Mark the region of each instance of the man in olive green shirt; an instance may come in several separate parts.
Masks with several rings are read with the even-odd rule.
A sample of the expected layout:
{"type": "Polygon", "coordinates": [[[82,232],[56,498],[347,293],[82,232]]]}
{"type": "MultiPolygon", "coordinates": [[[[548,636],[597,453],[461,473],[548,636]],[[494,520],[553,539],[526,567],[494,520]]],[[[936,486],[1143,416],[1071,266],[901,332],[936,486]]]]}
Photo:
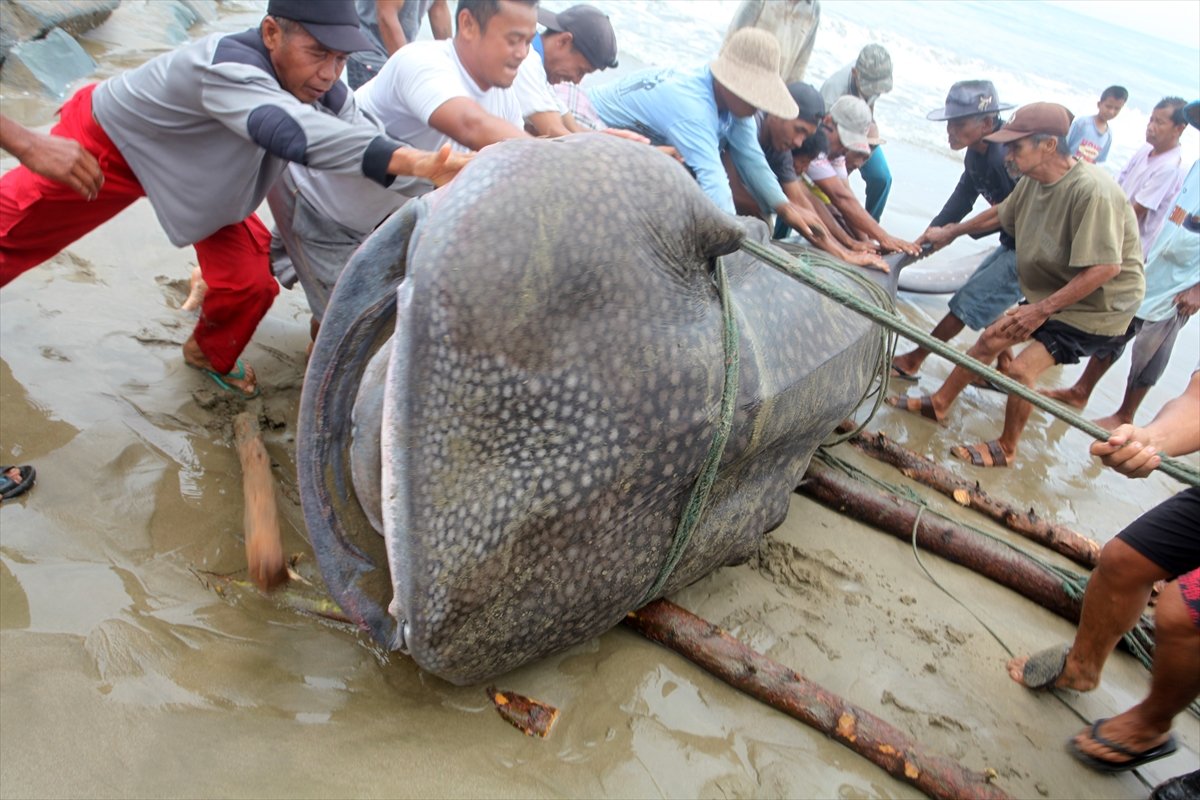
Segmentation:
{"type": "MultiPolygon", "coordinates": [[[[1005,126],[985,139],[1005,143],[1008,167],[1025,177],[1005,200],[963,223],[946,226],[938,233],[948,241],[960,235],[995,230],[997,224],[1016,238],[1018,281],[1026,300],[986,328],[968,354],[987,365],[1012,344],[1028,341],[1029,345],[1003,368],[1010,377],[1030,387],[1045,370],[1056,364],[1073,364],[1124,339],[1144,294],[1143,260],[1136,219],[1121,187],[1102,169],[1073,157],[1065,145],[1072,115],[1058,104],[1034,103],[1019,109],[1005,126]]],[[[1028,402],[1011,395],[1007,401],[1003,431],[997,440],[952,448],[950,453],[979,467],[1006,466],[1012,461],[1032,407],[1028,402]]],[[[974,378],[973,372],[958,366],[933,395],[888,398],[889,404],[940,422],[958,395],[974,378]]]]}

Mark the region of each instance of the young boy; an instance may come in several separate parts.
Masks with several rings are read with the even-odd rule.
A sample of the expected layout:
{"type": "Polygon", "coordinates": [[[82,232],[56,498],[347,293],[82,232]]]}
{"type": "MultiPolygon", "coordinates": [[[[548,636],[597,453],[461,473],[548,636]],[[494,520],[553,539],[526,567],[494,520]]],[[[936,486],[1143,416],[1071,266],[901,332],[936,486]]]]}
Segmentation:
{"type": "Polygon", "coordinates": [[[1120,113],[1128,98],[1128,92],[1124,87],[1114,85],[1105,89],[1097,105],[1098,112],[1095,116],[1077,118],[1073,123],[1068,134],[1067,144],[1073,155],[1090,163],[1103,163],[1107,158],[1112,138],[1108,123],[1120,113]]]}

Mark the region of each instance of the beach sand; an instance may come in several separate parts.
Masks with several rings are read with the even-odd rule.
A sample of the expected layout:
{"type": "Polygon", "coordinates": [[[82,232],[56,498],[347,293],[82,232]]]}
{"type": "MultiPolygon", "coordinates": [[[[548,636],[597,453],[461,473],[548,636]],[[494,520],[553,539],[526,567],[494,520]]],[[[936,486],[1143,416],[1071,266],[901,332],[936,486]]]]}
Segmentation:
{"type": "MultiPolygon", "coordinates": [[[[294,613],[250,592],[213,592],[202,574],[244,571],[241,473],[228,421],[240,407],[179,357],[195,317],[179,311],[194,253],[170,247],[145,201],[0,291],[0,460],[37,465],[40,481],[29,495],[0,507],[0,797],[404,796],[917,798],[917,793],[830,739],[735,691],[672,653],[622,628],[499,678],[495,683],[559,707],[562,716],[548,741],[525,738],[495,715],[482,687],[452,687],[342,627],[294,613]]],[[[1063,742],[1089,719],[1112,715],[1143,696],[1147,671],[1121,651],[1112,657],[1100,687],[1090,694],[1036,695],[1013,684],[1004,673],[1005,651],[1026,652],[1069,639],[1074,627],[1003,588],[927,553],[920,559],[949,594],[928,579],[909,546],[793,494],[788,520],[766,537],[754,563],[719,570],[671,599],[972,770],[995,769],[997,784],[1017,798],[1137,798],[1162,779],[1197,768],[1200,737],[1196,718],[1185,712],[1175,723],[1182,751],[1134,776],[1098,776],[1067,756],[1063,742]]],[[[887,408],[870,424],[1021,506],[1031,506],[1102,541],[1180,487],[1160,474],[1136,483],[1105,472],[1086,456],[1087,437],[1035,410],[1017,469],[983,472],[949,461],[948,446],[994,434],[1004,397],[971,389],[943,429],[887,408]]],[[[284,291],[246,352],[265,393],[245,406],[259,413],[276,480],[287,553],[307,553],[293,464],[295,427],[309,317],[301,293],[284,291]]],[[[886,221],[900,235],[916,236],[954,184],[955,162],[896,142],[888,147],[896,182],[886,221]]],[[[1144,404],[1143,421],[1181,389],[1197,357],[1193,322],[1165,379],[1144,404]]],[[[997,528],[841,446],[837,454],[890,482],[911,486],[935,506],[992,532],[997,528]]],[[[945,297],[905,296],[900,308],[911,321],[928,329],[945,311],[945,297]]],[[[1089,412],[1103,414],[1119,400],[1125,361],[1102,382],[1089,412]]],[[[950,365],[930,359],[922,387],[935,387],[950,365]]],[[[1061,385],[1079,368],[1051,372],[1061,385]]],[[[1022,543],[1057,564],[1068,562],[1022,543]]]]}

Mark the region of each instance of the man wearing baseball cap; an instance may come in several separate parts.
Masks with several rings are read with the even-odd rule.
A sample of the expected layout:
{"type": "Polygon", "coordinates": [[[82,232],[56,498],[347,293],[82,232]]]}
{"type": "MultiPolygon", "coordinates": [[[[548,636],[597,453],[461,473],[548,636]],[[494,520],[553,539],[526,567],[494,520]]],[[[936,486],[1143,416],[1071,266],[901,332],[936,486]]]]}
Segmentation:
{"type": "MultiPolygon", "coordinates": [[[[854,63],[845,66],[825,81],[821,88],[827,107],[831,107],[841,96],[848,95],[860,98],[866,103],[873,117],[876,100],[893,89],[892,64],[889,52],[882,46],[877,44],[869,44],[863,47],[854,63]]],[[[880,221],[890,190],[891,174],[882,150],[876,147],[860,171],[866,185],[865,208],[876,221],[880,221]]]]}
{"type": "Polygon", "coordinates": [[[615,33],[607,16],[591,5],[576,5],[556,14],[539,7],[537,20],[547,29],[533,38],[529,54],[522,63],[513,86],[527,127],[538,135],[553,137],[588,130],[579,124],[550,85],[566,82],[578,84],[587,75],[593,72],[617,66],[617,47],[615,33]]]}
{"type": "MultiPolygon", "coordinates": [[[[802,147],[809,138],[816,135],[825,116],[824,100],[816,89],[807,83],[797,81],[788,84],[788,88],[799,109],[798,117],[788,120],[760,111],[755,114],[759,143],[780,187],[790,201],[798,206],[808,208],[820,216],[821,201],[814,197],[797,174],[793,152],[802,147]]],[[[753,195],[742,181],[731,160],[727,156],[724,160],[739,215],[769,217],[770,211],[762,199],[753,195]]],[[[853,264],[872,267],[886,271],[886,265],[877,255],[846,250],[833,236],[824,236],[812,241],[815,245],[838,258],[853,264]]],[[[789,235],[791,228],[781,216],[776,222],[774,238],[783,238],[789,235]]],[[[824,227],[831,230],[837,226],[831,216],[824,227]]]]}
{"type": "Polygon", "coordinates": [[[655,146],[674,146],[709,198],[729,214],[736,214],[731,187],[720,153],[727,151],[735,169],[753,194],[805,235],[815,239],[824,234],[815,213],[790,201],[779,186],[759,143],[754,114],[757,109],[784,119],[796,119],[799,109],[779,74],[780,48],[772,35],[756,28],[745,28],[731,36],[716,59],[707,65],[689,70],[653,69],[636,72],[624,79],[600,87],[592,93],[592,101],[605,126],[636,131],[649,138],[655,146]]]}
{"type": "MultiPolygon", "coordinates": [[[[985,233],[998,225],[1016,239],[1018,283],[1026,300],[986,328],[968,354],[984,364],[991,364],[1004,349],[1028,341],[1028,346],[1002,369],[1009,376],[1031,388],[1043,371],[1056,364],[1071,364],[1114,345],[1123,336],[1144,296],[1145,286],[1137,220],[1120,187],[1103,168],[1073,158],[1066,142],[1072,114],[1059,104],[1035,103],[1021,107],[1003,127],[984,139],[1004,144],[1009,167],[1024,176],[1007,199],[965,222],[948,225],[947,242],[962,234],[985,233]]],[[[1007,400],[1003,430],[996,440],[954,447],[950,453],[979,467],[1003,467],[1012,462],[1032,407],[1028,402],[1012,395],[1007,400]]],[[[932,396],[889,397],[889,404],[940,422],[958,395],[973,380],[974,373],[959,365],[932,396]]]]}
{"type": "Polygon", "coordinates": [[[828,140],[828,150],[810,163],[806,175],[828,199],[851,233],[835,228],[834,235],[847,249],[858,250],[871,246],[861,241],[858,236],[875,241],[883,250],[904,252],[914,256],[920,252],[915,244],[891,235],[867,212],[849,187],[846,154],[852,151],[869,156],[871,151],[868,133],[873,118],[865,100],[849,95],[842,95],[829,107],[822,124],[828,140]]]}
{"type": "Polygon", "coordinates": [[[387,186],[395,175],[417,175],[441,183],[450,179],[465,159],[416,151],[383,134],[359,112],[349,91],[338,79],[348,52],[367,46],[350,0],[314,3],[303,0],[270,0],[261,27],[230,35],[213,34],[158,57],[136,69],[79,90],[64,106],[54,134],[75,140],[96,157],[103,171],[103,184],[93,200],[82,198],[68,187],[43,180],[21,166],[0,178],[0,286],[44,261],[139,198],[146,195],[173,245],[194,245],[207,289],[197,326],[183,347],[184,362],[208,374],[222,388],[247,397],[258,393],[254,371],[238,358],[279,291],[268,260],[269,233],[253,213],[288,161],[300,161],[321,169],[362,176],[387,186]]]}
{"type": "MultiPolygon", "coordinates": [[[[980,195],[993,206],[1007,198],[1017,183],[1006,167],[1005,147],[1002,143],[985,141],[985,137],[1001,129],[999,113],[1014,106],[1000,103],[995,86],[989,80],[965,80],[952,85],[943,107],[926,115],[930,121],[945,121],[949,146],[955,151],[965,150],[964,170],[951,195],[916,243],[938,249],[946,244],[943,226],[962,221],[971,211],[980,195]]],[[[1017,256],[1014,237],[999,228],[999,246],[983,259],[972,275],[950,299],[948,312],[931,331],[933,338],[948,342],[966,327],[981,332],[1021,298],[1016,269],[1017,256]]],[[[893,359],[892,377],[913,381],[930,351],[920,346],[893,359]]],[[[1005,363],[1008,357],[1001,355],[1000,362],[1005,363]]],[[[974,237],[990,235],[994,230],[974,237]]]]}

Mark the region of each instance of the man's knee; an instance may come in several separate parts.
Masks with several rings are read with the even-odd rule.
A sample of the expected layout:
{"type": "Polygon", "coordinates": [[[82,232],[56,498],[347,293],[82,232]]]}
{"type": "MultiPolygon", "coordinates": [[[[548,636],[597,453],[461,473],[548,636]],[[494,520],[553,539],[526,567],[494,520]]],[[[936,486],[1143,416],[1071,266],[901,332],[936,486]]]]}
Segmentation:
{"type": "Polygon", "coordinates": [[[1100,574],[1111,583],[1134,587],[1143,585],[1148,591],[1156,581],[1169,577],[1169,573],[1120,538],[1113,538],[1102,547],[1097,563],[1094,574],[1100,574]]]}

